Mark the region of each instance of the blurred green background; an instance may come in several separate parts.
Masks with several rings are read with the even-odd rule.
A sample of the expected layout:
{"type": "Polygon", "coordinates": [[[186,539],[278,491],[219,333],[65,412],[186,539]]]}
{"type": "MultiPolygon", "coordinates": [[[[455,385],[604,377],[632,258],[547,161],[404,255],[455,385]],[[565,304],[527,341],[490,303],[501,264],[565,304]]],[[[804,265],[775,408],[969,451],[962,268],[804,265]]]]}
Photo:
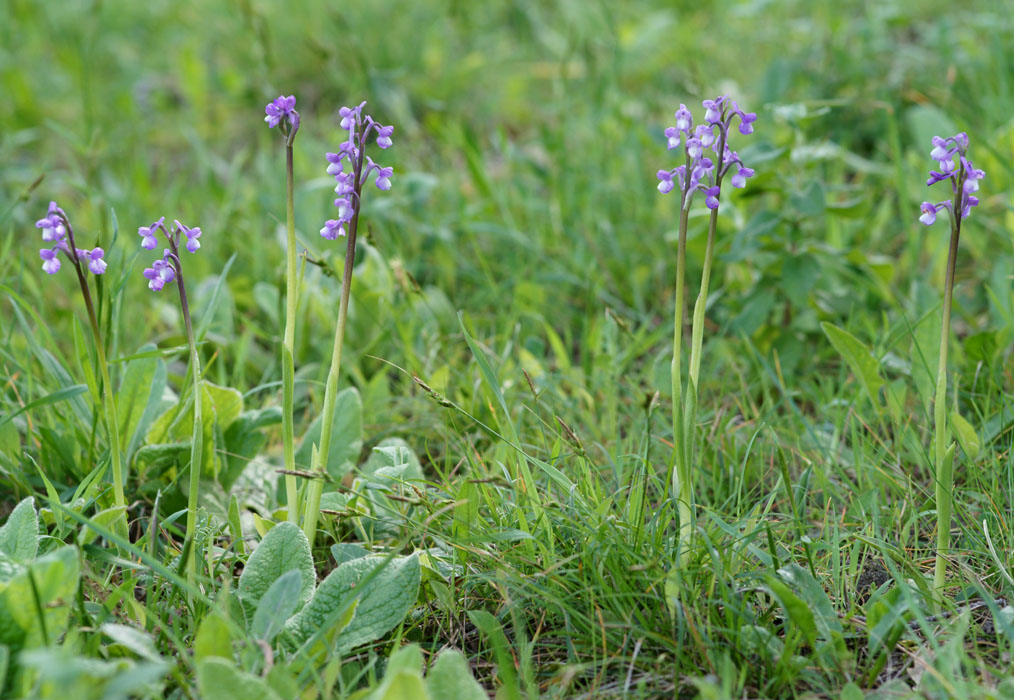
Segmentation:
{"type": "MultiPolygon", "coordinates": [[[[944,2],[828,3],[792,2],[661,3],[521,2],[59,2],[7,1],[2,9],[0,197],[7,213],[4,276],[32,286],[43,282],[18,270],[37,267],[32,225],[51,197],[63,204],[85,235],[113,249],[114,271],[135,262],[124,342],[136,346],[150,331],[136,321],[145,310],[135,236],[136,228],[163,214],[205,229],[205,250],[189,264],[203,279],[237,253],[229,285],[240,310],[253,312],[252,285],[279,277],[278,221],[285,216],[281,139],[262,123],[264,103],[279,93],[296,94],[304,125],[297,142],[297,223],[304,245],[317,256],[336,255],[315,233],[332,208],[322,153],[338,143],[337,109],[365,97],[375,118],[396,125],[395,147],[382,154],[398,175],[390,195],[366,200],[372,239],[385,261],[397,260],[422,286],[435,285],[457,306],[483,315],[510,305],[536,314],[553,305],[554,325],[611,306],[643,322],[668,309],[674,203],[654,192],[654,170],[671,165],[660,135],[678,104],[729,91],[759,116],[756,135],[735,145],[760,176],[736,197],[722,226],[729,258],[722,307],[731,320],[751,300],[759,306],[740,330],[759,331],[775,307],[753,283],[764,270],[765,238],[777,239],[773,254],[818,242],[866,259],[881,254],[887,266],[903,252],[937,263],[944,247],[935,229],[926,248],[914,215],[922,198],[928,135],[949,124],[972,133],[973,152],[988,170],[986,211],[1010,204],[996,195],[1010,179],[1012,88],[1011,17],[994,3],[972,3],[955,12],[944,2]],[[753,198],[764,198],[773,220],[756,222],[753,198]],[[16,202],[41,175],[47,179],[18,207],[16,202]],[[115,214],[121,234],[112,247],[115,214]]],[[[980,210],[966,240],[963,271],[988,279],[997,248],[1008,251],[1009,234],[980,210]]],[[[879,273],[893,289],[916,267],[879,273]]],[[[845,290],[836,309],[864,300],[845,290]]],[[[805,311],[800,289],[785,289],[805,311]]]]}

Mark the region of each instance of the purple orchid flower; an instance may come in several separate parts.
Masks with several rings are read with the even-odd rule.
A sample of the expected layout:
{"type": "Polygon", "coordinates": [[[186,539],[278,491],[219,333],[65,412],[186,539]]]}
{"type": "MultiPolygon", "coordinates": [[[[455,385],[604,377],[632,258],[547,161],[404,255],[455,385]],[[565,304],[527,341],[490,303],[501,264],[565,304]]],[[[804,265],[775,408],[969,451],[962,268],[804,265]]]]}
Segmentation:
{"type": "Polygon", "coordinates": [[[299,129],[299,114],[295,110],[296,98],[291,95],[289,96],[280,96],[266,105],[265,109],[266,115],[265,119],[270,129],[278,126],[283,120],[287,120],[293,130],[299,129]]]}
{"type": "Polygon", "coordinates": [[[164,229],[164,221],[165,217],[160,218],[148,227],[139,227],[138,231],[138,235],[142,237],[142,247],[147,250],[154,250],[158,245],[156,234],[160,229],[164,229]]]}
{"type": "Polygon", "coordinates": [[[36,227],[42,229],[42,239],[47,242],[61,242],[66,234],[66,228],[58,212],[59,209],[55,201],[50,201],[47,216],[41,219],[36,222],[36,227]]]}
{"type": "MultiPolygon", "coordinates": [[[[362,188],[372,173],[376,171],[375,183],[380,190],[390,190],[393,167],[384,167],[377,164],[363,152],[372,133],[376,131],[376,143],[379,148],[385,149],[393,145],[392,137],[395,126],[381,124],[363,112],[365,101],[354,107],[343,106],[339,111],[339,127],[348,132],[348,137],[335,151],[324,154],[328,163],[326,172],[335,178],[335,195],[334,204],[338,211],[337,218],[327,220],[319,234],[328,241],[347,235],[345,225],[353,222],[358,212],[362,188]],[[350,165],[349,169],[344,168],[346,157],[350,165]]],[[[354,236],[355,229],[354,225],[349,229],[354,236]]]]}
{"type": "Polygon", "coordinates": [[[980,199],[974,194],[980,190],[980,183],[985,177],[985,172],[977,167],[966,157],[969,141],[967,133],[961,132],[952,137],[946,138],[935,136],[931,139],[930,157],[938,164],[938,170],[931,170],[926,185],[931,186],[939,182],[947,181],[951,183],[952,198],[937,203],[923,202],[920,207],[919,221],[928,226],[936,222],[938,212],[945,210],[953,217],[965,218],[969,216],[972,208],[978,205],[980,199]],[[953,212],[956,203],[960,211],[953,212]]]}

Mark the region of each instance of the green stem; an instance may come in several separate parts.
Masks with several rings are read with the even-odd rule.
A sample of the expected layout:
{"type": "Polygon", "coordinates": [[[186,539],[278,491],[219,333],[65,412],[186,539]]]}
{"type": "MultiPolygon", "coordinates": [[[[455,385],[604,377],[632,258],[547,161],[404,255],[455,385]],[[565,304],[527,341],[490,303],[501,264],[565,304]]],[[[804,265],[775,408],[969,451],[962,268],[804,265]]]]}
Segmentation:
{"type": "Polygon", "coordinates": [[[187,581],[193,586],[196,581],[196,566],[198,543],[196,542],[197,526],[196,520],[198,495],[203,458],[203,434],[201,376],[200,362],[193,331],[181,266],[175,249],[173,255],[176,271],[176,276],[185,328],[189,349],[193,380],[194,422],[192,441],[186,529],[186,535],[191,541],[187,563],[187,581]]]}
{"type": "Polygon", "coordinates": [[[958,184],[953,202],[951,234],[946,271],[939,358],[934,400],[935,462],[936,474],[937,541],[934,569],[934,592],[941,603],[946,571],[946,560],[943,555],[950,549],[950,527],[952,512],[953,456],[948,460],[947,416],[946,412],[947,366],[953,291],[961,221],[961,193],[963,181],[963,172],[958,176],[958,184]]]}
{"type": "Polygon", "coordinates": [[[674,464],[672,479],[673,491],[676,501],[680,524],[679,539],[682,544],[688,542],[692,531],[690,503],[691,499],[689,473],[687,468],[684,444],[683,407],[681,363],[685,290],[686,235],[688,226],[689,204],[687,194],[683,193],[679,226],[674,318],[673,354],[671,368],[673,424],[674,464]]]}
{"type": "Polygon", "coordinates": [[[293,151],[291,140],[286,141],[287,212],[286,308],[286,314],[282,355],[283,393],[283,458],[286,471],[285,478],[289,522],[298,524],[299,518],[298,488],[295,473],[294,430],[294,357],[295,323],[298,301],[298,283],[296,269],[296,245],[294,215],[294,196],[293,151]]]}
{"type": "Polygon", "coordinates": [[[311,470],[316,476],[307,485],[303,525],[303,531],[311,545],[314,541],[329,454],[343,343],[355,255],[362,183],[360,179],[366,140],[362,138],[354,174],[355,190],[353,215],[349,225],[347,245],[344,262],[338,317],[335,332],[331,362],[326,382],[323,411],[321,421],[321,436],[319,446],[311,470]]]}
{"type": "Polygon", "coordinates": [[[71,253],[68,253],[78,278],[95,343],[97,360],[103,383],[103,400],[106,426],[110,452],[110,459],[113,482],[114,505],[124,510],[118,521],[118,527],[123,528],[121,534],[126,537],[128,533],[124,487],[124,476],[115,399],[113,393],[113,387],[99,325],[86,276],[77,257],[73,229],[67,217],[62,215],[63,222],[68,232],[69,246],[71,253]]]}

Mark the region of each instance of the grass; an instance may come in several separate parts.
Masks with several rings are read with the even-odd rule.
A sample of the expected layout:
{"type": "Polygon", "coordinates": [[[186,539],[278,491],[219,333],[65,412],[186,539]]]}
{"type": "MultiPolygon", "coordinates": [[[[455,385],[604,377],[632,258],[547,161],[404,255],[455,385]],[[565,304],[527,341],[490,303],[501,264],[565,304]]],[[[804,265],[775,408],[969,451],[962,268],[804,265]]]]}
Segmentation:
{"type": "MultiPolygon", "coordinates": [[[[68,601],[68,631],[22,654],[32,696],[119,697],[111,677],[140,696],[197,697],[194,635],[216,614],[229,622],[227,599],[261,522],[287,503],[280,486],[282,373],[278,349],[284,326],[285,191],[278,136],[262,124],[262,105],[280,93],[296,95],[303,122],[294,152],[296,238],[308,252],[294,345],[297,438],[321,411],[344,251],[316,235],[332,201],[323,153],[338,144],[337,107],[367,98],[374,117],[396,125],[392,192],[365,199],[340,384],[361,396],[361,431],[341,440],[352,464],[313,548],[319,574],[336,568],[331,543],[358,543],[372,551],[427,552],[418,601],[402,626],[337,663],[302,664],[278,647],[275,662],[307,696],[345,696],[378,680],[394,647],[418,642],[428,660],[446,645],[462,649],[482,686],[505,697],[922,697],[1008,697],[1012,628],[1014,322],[1012,172],[1014,92],[1010,18],[985,1],[957,11],[946,3],[724,3],[664,8],[651,2],[359,3],[34,3],[15,0],[0,8],[0,232],[0,421],[0,494],[8,508],[34,494],[49,534],[43,552],[63,541],[79,546],[81,583],[68,601]],[[34,223],[52,198],[70,213],[83,246],[101,241],[110,264],[97,300],[116,382],[125,383],[130,358],[154,342],[164,357],[145,374],[187,400],[187,358],[174,297],[145,291],[134,230],[163,214],[203,228],[201,255],[186,260],[204,377],[241,395],[246,416],[266,437],[256,449],[230,455],[225,436],[216,436],[218,473],[202,483],[203,592],[188,585],[180,566],[188,459],[179,453],[133,455],[126,486],[132,545],[111,533],[101,404],[68,388],[85,383],[82,308],[69,273],[45,279],[38,267],[34,223]],[[666,479],[673,458],[669,376],[678,210],[654,190],[654,171],[672,166],[661,135],[675,108],[727,91],[760,116],[741,156],[758,174],[721,207],[700,377],[695,492],[698,528],[686,567],[677,568],[677,520],[666,479]],[[944,612],[935,614],[931,580],[935,550],[932,413],[947,235],[917,224],[931,135],[968,131],[976,164],[987,172],[982,203],[965,224],[957,261],[948,405],[970,423],[955,457],[954,519],[944,612]],[[418,456],[424,481],[381,500],[365,488],[376,446],[398,437],[418,456]],[[821,323],[842,327],[871,350],[879,383],[873,393],[828,340],[821,323]],[[130,642],[108,622],[142,632],[148,644],[130,642]]],[[[708,222],[701,206],[689,218],[687,280],[700,279],[708,222]]],[[[237,667],[261,673],[245,642],[235,647],[237,667]]]]}

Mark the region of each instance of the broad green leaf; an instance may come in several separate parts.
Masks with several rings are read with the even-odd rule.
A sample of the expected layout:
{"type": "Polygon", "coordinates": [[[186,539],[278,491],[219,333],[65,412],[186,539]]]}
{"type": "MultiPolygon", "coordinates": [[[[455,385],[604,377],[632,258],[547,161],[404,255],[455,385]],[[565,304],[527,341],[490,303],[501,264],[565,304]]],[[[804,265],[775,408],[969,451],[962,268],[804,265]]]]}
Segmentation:
{"type": "Polygon", "coordinates": [[[404,439],[396,437],[384,438],[373,450],[365,465],[360,469],[360,473],[366,476],[373,474],[382,468],[405,467],[400,478],[404,480],[419,480],[423,479],[421,464],[415,453],[404,439]]]}
{"type": "Polygon", "coordinates": [[[814,614],[815,623],[822,638],[826,640],[830,638],[832,632],[841,632],[842,628],[838,617],[829,598],[823,588],[810,572],[797,564],[791,564],[778,570],[779,575],[799,592],[800,596],[814,614]]]}
{"type": "Polygon", "coordinates": [[[422,674],[423,659],[420,649],[417,645],[411,644],[400,648],[392,654],[388,661],[381,684],[366,696],[366,700],[426,700],[430,697],[423,683],[422,674]]]}
{"type": "Polygon", "coordinates": [[[270,406],[262,409],[244,412],[230,424],[224,435],[226,456],[225,461],[226,467],[219,475],[219,481],[227,492],[242,473],[252,458],[259,454],[267,443],[267,436],[261,428],[282,422],[282,409],[277,406],[270,406]]]}
{"type": "Polygon", "coordinates": [[[745,625],[740,628],[737,643],[737,648],[746,653],[757,654],[763,659],[769,659],[776,660],[784,654],[784,644],[780,638],[767,628],[757,625],[745,625]]]}
{"type": "Polygon", "coordinates": [[[197,663],[197,677],[201,698],[205,700],[282,700],[263,679],[237,669],[232,661],[216,657],[209,657],[197,663]]]}
{"type": "Polygon", "coordinates": [[[979,452],[980,448],[980,440],[973,426],[957,412],[952,412],[950,416],[952,425],[959,442],[964,452],[969,459],[975,459],[979,452]]]}
{"type": "Polygon", "coordinates": [[[870,652],[891,651],[906,627],[906,616],[909,611],[909,597],[902,595],[901,588],[891,588],[881,595],[876,594],[864,605],[867,621],[868,637],[867,641],[870,652]]]}
{"type": "Polygon", "coordinates": [[[874,405],[879,405],[878,394],[880,388],[884,383],[879,374],[879,364],[867,346],[854,336],[846,331],[831,324],[824,322],[821,326],[833,346],[847,363],[864,387],[874,405]]]}
{"type": "Polygon", "coordinates": [[[103,634],[109,637],[115,642],[145,660],[161,663],[162,660],[155,647],[154,642],[150,636],[134,627],[112,623],[104,623],[100,628],[103,634]]]}
{"type": "Polygon", "coordinates": [[[19,562],[27,562],[35,558],[38,549],[39,529],[38,517],[34,503],[34,498],[30,496],[21,501],[10,514],[6,522],[0,529],[0,551],[19,562]]]}
{"type": "Polygon", "coordinates": [[[107,661],[80,655],[67,646],[25,650],[18,656],[18,665],[28,671],[27,675],[33,679],[35,692],[29,696],[36,700],[63,700],[69,698],[75,700],[124,700],[137,697],[151,698],[159,689],[157,682],[165,674],[166,666],[165,662],[134,661],[128,658],[120,657],[107,661]]]}
{"type": "Polygon", "coordinates": [[[426,685],[430,694],[434,699],[451,698],[458,700],[487,700],[488,696],[480,684],[474,679],[466,659],[460,652],[454,649],[446,649],[440,653],[426,676],[426,685]]]}
{"type": "Polygon", "coordinates": [[[302,575],[300,571],[294,569],[285,572],[272,584],[260,600],[257,605],[250,628],[250,632],[256,639],[260,639],[270,643],[292,615],[300,602],[300,597],[302,590],[302,575]]]}
{"type": "MultiPolygon", "coordinates": [[[[221,441],[220,436],[238,417],[242,411],[243,402],[241,393],[231,387],[223,387],[201,380],[203,438],[203,452],[202,459],[203,471],[208,474],[217,473],[221,459],[216,448],[221,441]]],[[[151,445],[156,444],[189,443],[194,437],[194,423],[193,400],[191,396],[182,406],[177,405],[171,406],[157,419],[153,422],[146,435],[145,442],[151,445]]]]}
{"type": "Polygon", "coordinates": [[[431,698],[418,670],[414,673],[402,670],[386,676],[379,690],[370,696],[370,700],[430,700],[431,698]]]}
{"type": "Polygon", "coordinates": [[[798,591],[800,597],[812,613],[821,643],[817,655],[826,654],[831,663],[836,664],[849,657],[849,652],[844,641],[843,630],[837,613],[823,588],[808,570],[794,563],[778,570],[778,574],[798,591]]]}
{"type": "Polygon", "coordinates": [[[218,425],[223,431],[227,428],[241,415],[243,408],[243,398],[241,392],[233,388],[220,386],[207,381],[202,381],[203,390],[208,397],[214,410],[218,425]]]}
{"type": "Polygon", "coordinates": [[[402,671],[413,673],[420,675],[423,664],[423,657],[419,646],[415,644],[409,644],[399,648],[390,656],[385,673],[392,673],[402,671]]]}
{"type": "MultiPolygon", "coordinates": [[[[472,623],[477,627],[488,640],[492,647],[497,665],[497,673],[502,685],[501,691],[503,696],[506,700],[521,700],[521,694],[514,664],[514,658],[511,652],[510,647],[500,623],[494,615],[484,610],[470,610],[467,614],[472,623]]],[[[502,696],[498,691],[497,698],[502,696]]]]}
{"type": "Polygon", "coordinates": [[[295,699],[300,697],[300,687],[294,675],[295,670],[290,666],[284,665],[280,665],[276,663],[268,672],[264,679],[266,682],[281,698],[286,699],[290,698],[295,699]]]}
{"type": "MultiPolygon", "coordinates": [[[[331,444],[327,462],[327,472],[333,478],[340,479],[352,469],[358,459],[362,446],[362,405],[359,393],[353,386],[340,391],[335,399],[331,444]]],[[[296,464],[299,469],[311,469],[312,448],[320,442],[322,415],[318,415],[304,434],[295,455],[296,464]]]]}
{"type": "Polygon", "coordinates": [[[363,644],[374,641],[401,623],[416,602],[421,576],[418,554],[391,559],[375,556],[364,557],[349,561],[336,568],[320,585],[310,602],[290,621],[288,627],[299,642],[305,642],[319,630],[328,628],[350,603],[358,601],[356,613],[351,622],[336,635],[335,642],[339,654],[363,644]]]}
{"type": "Polygon", "coordinates": [[[249,558],[239,581],[238,588],[238,597],[254,609],[275,582],[288,571],[299,571],[301,578],[297,609],[307,602],[312,595],[316,578],[309,543],[300,528],[289,522],[282,522],[271,528],[249,558]]]}
{"type": "Polygon", "coordinates": [[[219,657],[231,660],[233,656],[232,647],[232,636],[228,622],[219,611],[213,610],[201,622],[195,639],[193,648],[195,661],[199,662],[210,657],[219,657]]]}
{"type": "Polygon", "coordinates": [[[65,631],[70,608],[73,603],[79,577],[79,563],[76,549],[66,545],[35,560],[4,584],[0,584],[0,643],[9,645],[13,651],[41,645],[45,639],[55,642],[65,631]]]}
{"type": "Polygon", "coordinates": [[[786,585],[772,576],[768,576],[766,580],[768,588],[784,610],[788,619],[794,626],[798,627],[811,647],[816,648],[817,638],[817,629],[813,613],[807,605],[786,585]]]}
{"type": "Polygon", "coordinates": [[[860,687],[855,682],[850,682],[843,686],[840,693],[840,700],[863,700],[866,696],[860,687]]]}
{"type": "MultiPolygon", "coordinates": [[[[154,419],[159,408],[167,379],[167,369],[165,361],[154,355],[133,359],[127,363],[119,389],[116,394],[117,416],[120,423],[120,438],[128,456],[132,453],[154,419]]],[[[157,349],[150,343],[140,347],[139,352],[147,352],[157,349]]]]}
{"type": "Polygon", "coordinates": [[[135,451],[134,462],[139,471],[153,470],[158,473],[173,465],[186,460],[190,452],[190,442],[178,442],[174,443],[161,443],[144,445],[135,451]]]}
{"type": "MultiPolygon", "coordinates": [[[[97,513],[91,520],[95,525],[112,529],[112,525],[117,522],[126,509],[124,505],[119,507],[114,506],[103,510],[97,513]]],[[[92,543],[98,537],[98,533],[95,529],[89,528],[83,528],[79,531],[78,544],[82,546],[92,543]]]]}
{"type": "Polygon", "coordinates": [[[370,555],[369,551],[360,545],[353,543],[339,543],[331,546],[331,553],[335,560],[337,566],[349,561],[370,555]]]}

